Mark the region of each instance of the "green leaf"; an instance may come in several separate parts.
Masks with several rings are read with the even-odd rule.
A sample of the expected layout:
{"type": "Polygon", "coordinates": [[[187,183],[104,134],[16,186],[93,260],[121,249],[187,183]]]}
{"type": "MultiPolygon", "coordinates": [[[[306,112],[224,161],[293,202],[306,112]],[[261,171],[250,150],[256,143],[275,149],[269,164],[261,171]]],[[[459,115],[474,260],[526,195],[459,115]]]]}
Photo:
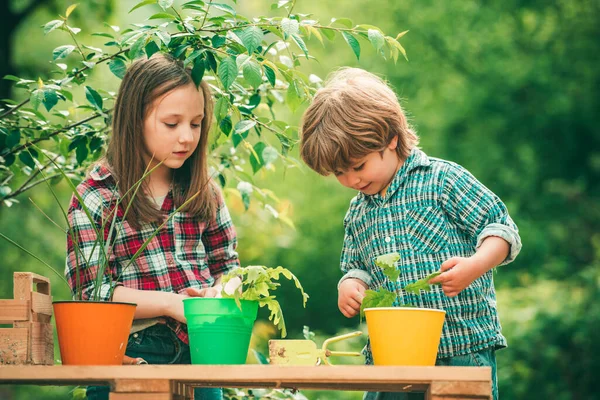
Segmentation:
{"type": "Polygon", "coordinates": [[[352,20],[348,18],[332,18],[331,20],[331,24],[336,24],[341,25],[347,28],[352,28],[354,24],[352,20]]]}
{"type": "Polygon", "coordinates": [[[157,30],[156,35],[165,45],[166,46],[168,46],[171,40],[171,37],[169,33],[162,31],[158,31],[157,30]]]}
{"type": "Polygon", "coordinates": [[[39,106],[44,100],[45,97],[44,92],[42,89],[35,89],[30,96],[30,101],[32,106],[34,110],[37,110],[39,106]]]}
{"type": "Polygon", "coordinates": [[[217,120],[219,122],[227,115],[229,108],[229,103],[226,97],[225,96],[221,96],[217,101],[214,109],[214,113],[217,120]]]}
{"type": "Polygon", "coordinates": [[[263,66],[267,79],[273,88],[276,84],[276,76],[275,72],[272,68],[268,66],[263,64],[263,66]]]}
{"type": "Polygon", "coordinates": [[[45,35],[54,30],[60,27],[64,24],[64,21],[60,20],[52,20],[45,25],[43,29],[45,35]]]}
{"type": "Polygon", "coordinates": [[[404,291],[408,293],[412,293],[419,296],[421,290],[428,292],[431,290],[431,284],[429,284],[429,280],[433,279],[442,273],[438,271],[430,274],[424,278],[421,279],[413,283],[409,284],[404,287],[404,291]]]}
{"type": "Polygon", "coordinates": [[[118,58],[114,58],[116,59],[111,60],[108,65],[111,72],[116,76],[122,80],[124,76],[127,68],[125,63],[122,59],[118,58]]]}
{"type": "Polygon", "coordinates": [[[358,59],[360,59],[360,45],[357,39],[351,34],[345,31],[341,32],[344,38],[353,51],[357,58],[358,59]]]}
{"type": "Polygon", "coordinates": [[[260,27],[252,26],[245,29],[238,34],[238,36],[241,40],[244,46],[248,51],[249,54],[251,54],[261,45],[264,35],[260,27]]]}
{"type": "Polygon", "coordinates": [[[86,140],[80,142],[76,149],[76,159],[78,164],[81,165],[87,158],[89,153],[86,140]]]}
{"type": "Polygon", "coordinates": [[[276,149],[271,146],[267,146],[262,152],[262,157],[263,161],[266,166],[271,164],[276,161],[279,157],[279,154],[276,149]]]}
{"type": "Polygon", "coordinates": [[[216,3],[210,3],[210,6],[218,9],[222,11],[230,14],[234,16],[236,15],[236,11],[230,6],[226,4],[216,3]]]}
{"type": "Polygon", "coordinates": [[[21,162],[26,165],[33,169],[34,167],[35,169],[35,163],[30,153],[26,151],[22,151],[19,155],[18,157],[21,162]]]}
{"type": "Polygon", "coordinates": [[[227,135],[228,137],[232,130],[232,124],[231,117],[227,114],[222,120],[219,125],[220,130],[226,135],[227,135]]]}
{"type": "Polygon", "coordinates": [[[256,124],[256,121],[250,120],[242,120],[237,123],[234,130],[236,134],[240,134],[240,135],[248,131],[253,128],[256,124]]]}
{"type": "Polygon", "coordinates": [[[148,17],[148,20],[159,19],[164,19],[175,20],[177,19],[175,15],[163,12],[160,12],[148,17]]]}
{"type": "Polygon", "coordinates": [[[263,142],[257,142],[253,148],[254,151],[252,153],[249,159],[254,173],[256,173],[265,164],[263,159],[262,158],[262,153],[266,146],[263,142]]]}
{"type": "Polygon", "coordinates": [[[262,72],[260,66],[256,62],[250,59],[242,65],[242,69],[243,75],[245,80],[255,89],[262,84],[262,72]]]}
{"type": "Polygon", "coordinates": [[[160,7],[164,10],[165,10],[173,5],[173,0],[158,0],[158,3],[160,7]]]}
{"type": "Polygon", "coordinates": [[[73,4],[69,6],[66,11],[65,16],[68,18],[70,15],[74,10],[77,6],[79,4],[73,4]]]}
{"type": "Polygon", "coordinates": [[[294,41],[304,53],[307,59],[309,58],[308,50],[305,43],[302,38],[298,35],[296,34],[292,34],[291,36],[294,41]]]}
{"type": "Polygon", "coordinates": [[[384,275],[386,275],[389,280],[393,282],[397,280],[400,275],[400,271],[395,264],[400,258],[399,254],[394,252],[395,253],[390,253],[379,256],[374,260],[374,263],[383,270],[384,275]]]}
{"type": "Polygon", "coordinates": [[[98,92],[89,86],[85,86],[85,92],[86,98],[97,110],[102,111],[103,102],[102,98],[98,93],[98,92]]]}
{"type": "Polygon", "coordinates": [[[129,51],[128,54],[129,59],[133,60],[140,57],[144,54],[144,48],[147,37],[144,35],[142,35],[134,42],[129,51]]]}
{"type": "Polygon", "coordinates": [[[158,52],[159,52],[159,48],[157,44],[153,41],[155,40],[151,40],[146,44],[145,48],[145,52],[148,58],[149,58],[154,54],[158,52]]]}
{"type": "Polygon", "coordinates": [[[20,131],[16,129],[10,131],[10,133],[6,139],[5,144],[6,147],[10,149],[20,143],[21,135],[20,136],[20,131]]]}
{"type": "Polygon", "coordinates": [[[384,36],[382,34],[379,30],[372,29],[368,29],[368,37],[374,48],[378,51],[384,46],[385,42],[384,36]]]}
{"type": "Polygon", "coordinates": [[[286,101],[291,111],[295,112],[296,110],[302,102],[302,93],[296,80],[293,80],[289,85],[286,94],[286,101]]]}
{"type": "Polygon", "coordinates": [[[194,59],[194,64],[191,75],[196,87],[199,87],[200,85],[205,72],[205,64],[204,59],[198,58],[194,59]]]}
{"type": "Polygon", "coordinates": [[[75,48],[75,46],[71,45],[64,45],[58,47],[53,50],[53,61],[67,57],[75,48]]]}
{"type": "Polygon", "coordinates": [[[130,13],[139,8],[150,4],[156,4],[157,2],[157,0],[144,0],[135,5],[134,7],[130,9],[128,13],[130,13]]]}
{"type": "Polygon", "coordinates": [[[237,65],[235,58],[231,57],[227,57],[222,60],[218,68],[218,75],[226,90],[228,90],[231,85],[235,80],[238,72],[237,65]]]}
{"type": "MultiPolygon", "coordinates": [[[[239,191],[246,210],[250,207],[250,197],[253,191],[253,185],[248,182],[240,181],[237,186],[237,190],[239,191]]],[[[246,269],[246,273],[248,273],[247,281],[254,283],[257,279],[251,273],[252,269],[246,269]]],[[[258,297],[253,299],[248,297],[248,300],[257,300],[260,298],[258,297]]]]}
{"type": "Polygon", "coordinates": [[[283,18],[281,24],[282,30],[284,34],[284,39],[288,38],[292,35],[300,33],[299,32],[299,24],[297,20],[293,20],[288,18],[283,18]]]}
{"type": "Polygon", "coordinates": [[[225,36],[216,34],[211,37],[211,43],[214,48],[219,48],[226,44],[227,39],[225,36]]]}
{"type": "Polygon", "coordinates": [[[59,99],[57,93],[52,89],[46,88],[41,90],[43,90],[44,97],[42,101],[42,102],[44,106],[48,112],[56,105],[59,99]]]}
{"type": "Polygon", "coordinates": [[[365,291],[365,296],[362,300],[362,303],[360,309],[360,314],[361,318],[364,318],[364,309],[368,308],[383,307],[392,307],[397,296],[396,293],[383,288],[380,288],[378,291],[368,290],[365,291]]]}
{"type": "Polygon", "coordinates": [[[335,37],[335,33],[336,31],[332,29],[322,28],[321,27],[321,32],[328,40],[333,41],[335,37]]]}

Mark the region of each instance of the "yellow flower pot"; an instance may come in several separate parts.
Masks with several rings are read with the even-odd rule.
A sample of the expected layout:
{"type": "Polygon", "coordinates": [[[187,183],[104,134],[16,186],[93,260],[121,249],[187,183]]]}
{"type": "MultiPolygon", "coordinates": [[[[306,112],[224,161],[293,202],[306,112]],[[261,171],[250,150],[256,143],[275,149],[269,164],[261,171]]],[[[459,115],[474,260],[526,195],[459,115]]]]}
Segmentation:
{"type": "Polygon", "coordinates": [[[368,329],[373,357],[375,365],[400,366],[434,366],[436,358],[446,311],[432,309],[400,307],[386,307],[384,308],[368,308],[364,310],[368,329]]]}

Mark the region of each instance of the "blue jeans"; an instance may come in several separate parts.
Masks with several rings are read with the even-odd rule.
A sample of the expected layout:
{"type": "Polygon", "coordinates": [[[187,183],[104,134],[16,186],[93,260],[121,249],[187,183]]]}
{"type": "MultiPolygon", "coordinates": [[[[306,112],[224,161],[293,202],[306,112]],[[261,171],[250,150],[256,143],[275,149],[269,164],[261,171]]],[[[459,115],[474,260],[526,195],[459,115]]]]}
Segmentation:
{"type": "MultiPolygon", "coordinates": [[[[488,366],[492,368],[492,392],[494,400],[499,400],[498,394],[496,370],[497,366],[496,362],[495,351],[492,347],[477,352],[453,357],[437,359],[435,365],[442,366],[488,366]]],[[[423,400],[425,396],[421,393],[380,392],[366,392],[362,400],[423,400]]]]}
{"type": "MultiPolygon", "coordinates": [[[[129,336],[126,355],[134,358],[141,357],[150,364],[190,364],[191,360],[189,346],[180,341],[172,331],[165,324],[157,324],[129,336]]],[[[194,388],[194,398],[197,400],[223,400],[223,392],[221,388],[194,388]]],[[[108,400],[110,389],[108,386],[91,386],[87,388],[86,393],[88,400],[108,400]]],[[[142,364],[139,368],[145,368],[142,364]]]]}

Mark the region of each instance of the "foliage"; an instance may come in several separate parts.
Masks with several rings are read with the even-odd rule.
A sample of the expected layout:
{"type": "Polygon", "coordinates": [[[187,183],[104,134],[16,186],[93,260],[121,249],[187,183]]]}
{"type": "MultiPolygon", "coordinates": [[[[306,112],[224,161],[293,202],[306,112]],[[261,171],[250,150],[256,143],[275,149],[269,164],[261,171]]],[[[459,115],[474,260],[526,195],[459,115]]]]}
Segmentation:
{"type": "MultiPolygon", "coordinates": [[[[390,291],[382,287],[377,290],[366,290],[361,306],[360,311],[361,318],[364,318],[364,309],[376,307],[392,307],[395,302],[400,298],[399,293],[390,291]]],[[[401,270],[395,264],[400,258],[399,254],[394,252],[378,256],[374,261],[375,265],[381,268],[385,276],[392,281],[396,281],[401,274],[401,270]]],[[[419,295],[421,290],[426,291],[431,291],[429,280],[439,275],[441,272],[435,272],[417,281],[407,285],[398,291],[403,291],[419,295]]],[[[410,304],[401,304],[400,307],[414,307],[410,304]]]]}
{"type": "MultiPolygon", "coordinates": [[[[273,11],[283,10],[286,16],[246,18],[230,5],[195,0],[176,6],[172,0],[144,1],[131,8],[130,14],[142,9],[156,10],[146,21],[125,29],[110,24],[108,32],[94,32],[93,36],[106,39],[103,47],[89,46],[77,38],[82,29],[72,26],[70,16],[77,12],[75,3],[68,7],[64,15],[45,24],[43,30],[46,35],[61,32],[67,33],[71,41],[52,50],[52,62],[57,68],[52,79],[27,79],[8,75],[14,86],[27,92],[29,97],[19,103],[11,101],[0,110],[0,198],[6,207],[15,203],[15,197],[47,179],[61,177],[53,163],[45,163],[39,168],[46,171],[46,178],[41,177],[34,160],[41,156],[31,145],[42,146],[67,174],[79,174],[103,153],[110,127],[114,88],[93,86],[88,80],[90,72],[100,68],[108,68],[117,78],[122,78],[130,61],[159,52],[170,53],[191,69],[193,79],[197,84],[203,79],[210,83],[215,99],[211,165],[222,186],[229,180],[235,182],[246,209],[252,196],[265,205],[278,202],[278,198],[255,186],[253,175],[263,168],[271,168],[279,160],[285,167],[298,166],[298,161],[288,153],[297,142],[298,134],[297,128],[275,117],[276,104],[285,104],[292,112],[311,97],[322,82],[318,76],[301,72],[298,68],[304,60],[316,60],[309,51],[311,42],[342,36],[356,56],[360,56],[359,38],[366,40],[383,56],[396,61],[399,54],[406,54],[397,38],[385,35],[379,28],[371,25],[356,25],[347,18],[333,19],[325,26],[308,14],[293,13],[295,2],[280,1],[273,5],[273,11]],[[78,101],[82,94],[86,101],[78,101]]],[[[273,216],[278,217],[276,210],[271,206],[273,216]]]]}
{"type": "MultiPolygon", "coordinates": [[[[48,158],[55,169],[68,184],[74,197],[77,199],[93,230],[93,245],[88,255],[78,246],[79,234],[76,227],[69,223],[68,216],[57,195],[36,159],[36,165],[47,186],[61,211],[65,221],[67,228],[64,228],[44,214],[51,222],[70,238],[73,245],[76,260],[75,273],[75,286],[73,296],[74,300],[83,300],[83,289],[81,285],[82,265],[89,265],[92,257],[97,257],[99,261],[97,267],[94,271],[94,291],[88,300],[95,301],[101,301],[103,297],[100,291],[104,278],[108,278],[110,287],[107,299],[112,299],[113,292],[121,275],[114,279],[110,270],[109,261],[119,233],[123,228],[121,221],[125,220],[135,197],[144,180],[155,170],[161,166],[162,161],[150,169],[151,160],[142,177],[126,192],[121,197],[115,187],[114,191],[111,208],[106,210],[102,217],[101,226],[98,227],[90,209],[78,192],[76,185],[63,169],[43,150],[32,144],[30,151],[34,149],[48,158]],[[132,191],[132,197],[128,204],[123,205],[120,200],[125,197],[132,191]],[[105,239],[105,231],[109,233],[105,239]],[[118,216],[121,211],[123,216],[118,216]]],[[[121,272],[121,274],[131,266],[170,219],[186,206],[202,192],[199,191],[191,196],[159,225],[142,244],[136,252],[128,261],[121,272]]],[[[0,232],[0,237],[4,239],[40,262],[69,284],[53,267],[42,259],[0,232]]],[[[38,206],[38,210],[43,212],[38,206]]]]}
{"type": "Polygon", "coordinates": [[[269,320],[273,322],[277,328],[281,330],[282,337],[286,337],[287,333],[281,307],[275,296],[271,293],[281,285],[273,280],[279,280],[281,275],[288,279],[293,281],[295,285],[300,291],[302,295],[303,304],[304,308],[309,297],[304,291],[302,286],[296,276],[290,271],[280,266],[273,268],[262,266],[248,266],[234,269],[223,276],[222,280],[223,288],[221,296],[227,298],[234,298],[241,308],[240,300],[258,301],[260,307],[266,306],[270,312],[269,320]]]}

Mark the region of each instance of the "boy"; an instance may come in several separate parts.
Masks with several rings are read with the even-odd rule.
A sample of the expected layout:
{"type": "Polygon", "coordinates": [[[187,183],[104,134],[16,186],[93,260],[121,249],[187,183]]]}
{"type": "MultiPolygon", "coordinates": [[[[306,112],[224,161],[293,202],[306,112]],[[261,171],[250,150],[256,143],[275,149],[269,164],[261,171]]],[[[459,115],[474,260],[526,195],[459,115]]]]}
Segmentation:
{"type": "MultiPolygon", "coordinates": [[[[443,272],[429,283],[439,283],[432,290],[404,300],[420,307],[442,309],[447,311],[436,365],[492,366],[494,400],[498,398],[496,376],[495,350],[506,346],[497,314],[492,268],[512,262],[522,248],[517,228],[500,199],[463,168],[454,163],[430,157],[417,148],[418,138],[409,125],[394,92],[379,78],[363,70],[350,68],[338,71],[316,95],[303,117],[301,156],[310,167],[321,175],[335,174],[340,184],[361,192],[352,200],[344,221],[345,233],[340,269],[345,273],[338,286],[338,306],[343,315],[350,318],[358,314],[365,290],[384,286],[390,290],[397,290],[436,271],[443,272]],[[402,273],[396,282],[389,282],[372,260],[377,256],[392,252],[399,253],[402,273]]],[[[408,399],[404,393],[366,393],[365,399],[408,399]]],[[[367,350],[367,363],[373,363],[367,350]]]]}

